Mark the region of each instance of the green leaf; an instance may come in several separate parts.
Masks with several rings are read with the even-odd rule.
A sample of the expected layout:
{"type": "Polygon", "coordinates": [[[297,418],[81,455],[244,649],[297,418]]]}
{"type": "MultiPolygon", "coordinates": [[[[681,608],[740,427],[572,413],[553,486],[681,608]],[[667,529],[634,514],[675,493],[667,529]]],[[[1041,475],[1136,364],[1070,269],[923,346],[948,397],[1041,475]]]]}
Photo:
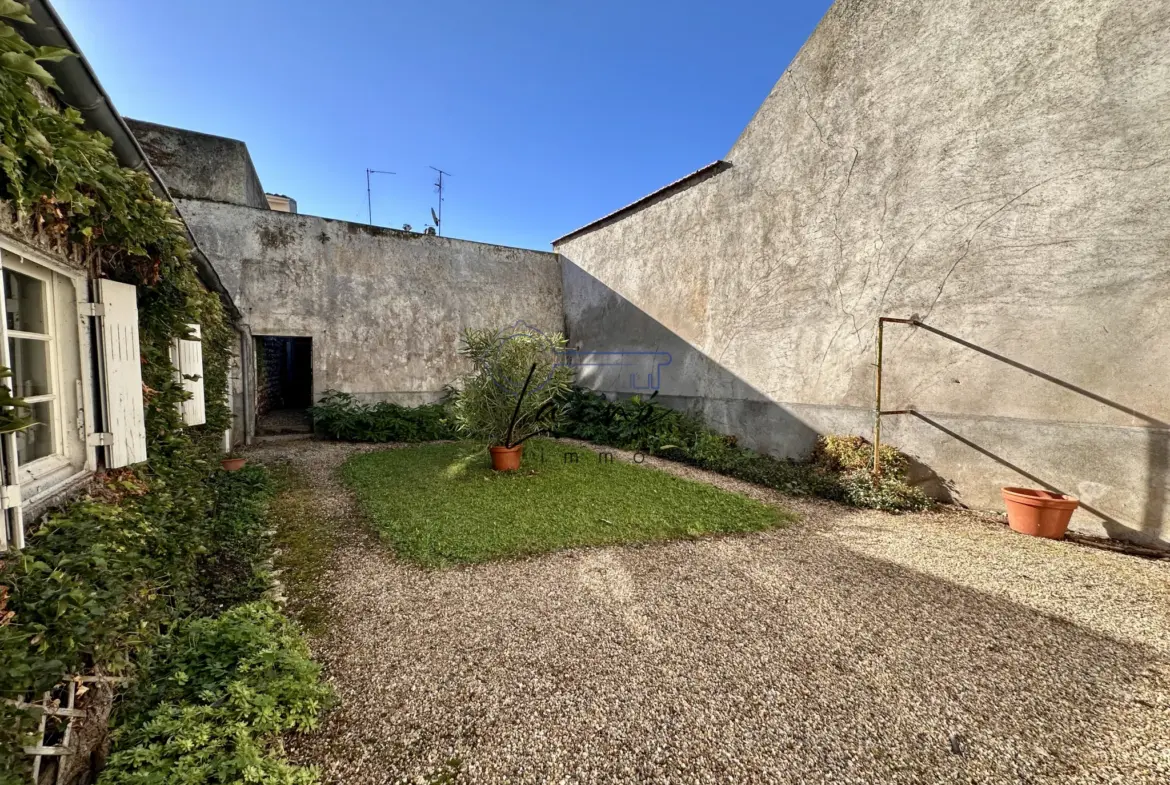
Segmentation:
{"type": "Polygon", "coordinates": [[[69,48],[62,47],[44,46],[36,48],[34,56],[37,61],[45,61],[58,62],[68,57],[76,56],[69,48]]]}
{"type": "Polygon", "coordinates": [[[46,87],[56,87],[56,83],[52,76],[29,55],[17,52],[6,52],[0,55],[0,66],[35,79],[46,87]]]}
{"type": "Polygon", "coordinates": [[[30,24],[35,23],[31,16],[27,5],[13,0],[0,0],[0,17],[30,24]]]}

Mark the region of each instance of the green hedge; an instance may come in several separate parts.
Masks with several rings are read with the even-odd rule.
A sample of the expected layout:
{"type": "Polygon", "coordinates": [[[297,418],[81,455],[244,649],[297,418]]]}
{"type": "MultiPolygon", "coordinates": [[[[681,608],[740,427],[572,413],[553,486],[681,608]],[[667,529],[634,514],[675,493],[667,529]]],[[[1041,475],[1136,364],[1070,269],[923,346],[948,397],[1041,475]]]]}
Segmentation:
{"type": "Polygon", "coordinates": [[[387,402],[362,403],[349,394],[329,389],[317,405],[310,408],[315,428],[322,434],[338,440],[381,443],[390,442],[418,442],[457,438],[455,428],[448,418],[445,407],[441,404],[433,404],[410,408],[387,402]]]}
{"type": "Polygon", "coordinates": [[[856,506],[891,511],[920,510],[929,506],[929,500],[907,481],[908,459],[894,448],[882,446],[883,471],[879,477],[871,474],[872,446],[863,438],[850,436],[821,436],[811,460],[802,462],[780,459],[737,446],[735,438],[708,430],[698,418],[657,404],[655,392],[648,399],[637,395],[620,402],[583,388],[575,388],[567,400],[559,435],[655,454],[796,495],[815,495],[856,506]]]}

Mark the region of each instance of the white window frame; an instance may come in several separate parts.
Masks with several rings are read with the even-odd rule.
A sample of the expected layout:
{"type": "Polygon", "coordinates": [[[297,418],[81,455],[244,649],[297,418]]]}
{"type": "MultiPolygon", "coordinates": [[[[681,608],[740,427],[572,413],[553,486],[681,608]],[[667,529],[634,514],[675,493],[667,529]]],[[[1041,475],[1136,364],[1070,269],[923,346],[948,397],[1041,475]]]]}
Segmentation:
{"type": "MultiPolygon", "coordinates": [[[[81,303],[88,300],[87,274],[13,238],[0,234],[0,265],[50,284],[46,289],[50,350],[47,362],[51,393],[56,399],[53,413],[54,453],[23,465],[16,462],[15,434],[3,435],[6,451],[13,459],[0,475],[5,507],[14,507],[15,511],[48,498],[96,469],[96,452],[85,445],[86,435],[93,431],[93,412],[90,404],[94,391],[89,351],[91,336],[88,314],[78,304],[76,314],[76,334],[66,326],[58,309],[58,301],[65,296],[60,287],[72,284],[69,301],[81,303]],[[65,351],[76,351],[80,378],[73,381],[76,410],[65,411],[65,385],[69,383],[62,373],[62,358],[65,351]],[[77,439],[85,461],[67,476],[63,471],[74,464],[65,440],[77,439]],[[50,487],[34,488],[32,494],[20,490],[25,486],[38,483],[54,474],[60,475],[50,487]]],[[[9,365],[7,318],[0,309],[0,364],[9,365]]],[[[18,519],[14,523],[13,540],[8,543],[0,542],[0,552],[7,545],[23,548],[23,529],[18,519]]]]}
{"type": "MultiPolygon", "coordinates": [[[[7,292],[3,292],[3,300],[0,304],[0,364],[12,368],[9,346],[9,338],[42,341],[46,346],[46,369],[48,393],[25,398],[29,404],[50,402],[50,420],[47,424],[51,433],[52,453],[18,465],[20,484],[35,480],[69,463],[64,447],[65,421],[63,409],[59,338],[60,327],[56,305],[58,294],[56,272],[32,258],[27,252],[11,248],[9,243],[0,241],[0,268],[18,273],[42,282],[42,308],[47,332],[42,334],[11,330],[7,326],[7,292]]],[[[19,391],[13,390],[14,397],[21,397],[19,391]]]]}

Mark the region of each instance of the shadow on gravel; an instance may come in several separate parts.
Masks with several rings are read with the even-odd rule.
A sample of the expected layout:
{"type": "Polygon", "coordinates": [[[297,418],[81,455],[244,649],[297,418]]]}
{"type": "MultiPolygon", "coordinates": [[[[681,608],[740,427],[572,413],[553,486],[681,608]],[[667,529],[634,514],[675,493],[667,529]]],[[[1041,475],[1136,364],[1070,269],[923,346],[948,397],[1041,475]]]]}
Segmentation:
{"type": "Polygon", "coordinates": [[[663,780],[683,772],[695,779],[807,783],[848,777],[875,782],[1158,782],[1167,773],[1164,711],[1155,708],[1167,688],[1165,660],[1148,647],[1123,644],[1009,601],[855,553],[811,529],[739,538],[567,552],[521,561],[426,573],[403,565],[378,552],[353,548],[344,553],[321,650],[343,701],[318,732],[294,742],[297,761],[318,763],[328,782],[369,783],[455,775],[477,782],[663,780]]]}

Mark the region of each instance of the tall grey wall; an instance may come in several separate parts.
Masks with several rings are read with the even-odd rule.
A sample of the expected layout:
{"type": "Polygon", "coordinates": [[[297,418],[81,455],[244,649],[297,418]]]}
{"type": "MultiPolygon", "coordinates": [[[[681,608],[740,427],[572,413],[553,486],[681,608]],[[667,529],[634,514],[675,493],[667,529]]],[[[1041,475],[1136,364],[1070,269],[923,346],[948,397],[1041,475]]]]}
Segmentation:
{"type": "MultiPolygon", "coordinates": [[[[732,167],[671,197],[555,245],[563,256],[566,316],[571,343],[590,349],[669,349],[673,362],[662,371],[662,396],[699,410],[752,445],[783,455],[803,455],[818,432],[869,433],[873,400],[873,350],[878,316],[917,317],[965,345],[921,328],[887,327],[884,407],[922,413],[886,418],[884,435],[939,473],[962,503],[997,509],[1002,485],[1047,486],[1080,496],[1084,505],[1075,525],[1123,538],[1168,544],[1167,479],[1170,460],[1170,147],[1170,4],[1131,0],[1068,2],[930,0],[838,1],[784,74],[726,159],[732,167]]],[[[620,390],[627,380],[598,368],[598,388],[620,390]]]]}
{"type": "Polygon", "coordinates": [[[177,200],[178,209],[230,292],[255,336],[311,336],[314,398],[328,388],[354,393],[360,397],[413,405],[438,399],[444,387],[468,370],[456,353],[462,328],[502,327],[523,320],[543,330],[562,330],[563,320],[560,266],[554,254],[391,230],[323,218],[200,200],[177,200]]]}
{"type": "Polygon", "coordinates": [[[128,126],[174,197],[208,200],[268,209],[267,198],[246,146],[242,141],[143,121],[127,119],[128,126]]]}

